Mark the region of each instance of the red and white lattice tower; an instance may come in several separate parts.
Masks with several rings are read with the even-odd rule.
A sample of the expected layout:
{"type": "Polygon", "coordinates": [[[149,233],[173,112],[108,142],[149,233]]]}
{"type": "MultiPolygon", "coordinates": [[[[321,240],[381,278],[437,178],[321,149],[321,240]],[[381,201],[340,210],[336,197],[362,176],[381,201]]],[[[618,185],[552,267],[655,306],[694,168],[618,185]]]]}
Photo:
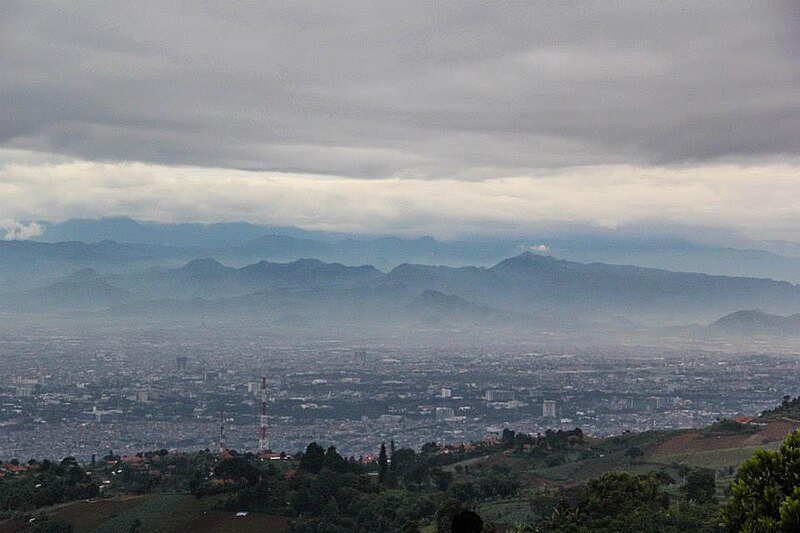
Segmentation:
{"type": "Polygon", "coordinates": [[[267,398],[266,377],[262,376],[261,381],[260,393],[261,397],[260,426],[259,451],[261,453],[268,452],[270,448],[268,427],[267,404],[267,398]]]}
{"type": "Polygon", "coordinates": [[[225,440],[225,421],[224,412],[222,409],[220,412],[219,443],[219,449],[220,453],[224,453],[226,451],[225,440]]]}

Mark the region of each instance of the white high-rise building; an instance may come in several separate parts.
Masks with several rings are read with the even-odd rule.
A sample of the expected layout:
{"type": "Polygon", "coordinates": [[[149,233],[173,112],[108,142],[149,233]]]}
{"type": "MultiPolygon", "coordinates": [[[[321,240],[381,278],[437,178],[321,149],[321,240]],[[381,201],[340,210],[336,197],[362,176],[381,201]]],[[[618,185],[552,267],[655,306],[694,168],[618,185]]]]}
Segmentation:
{"type": "Polygon", "coordinates": [[[556,402],[552,400],[544,400],[542,406],[542,416],[546,418],[556,418],[556,402]]]}

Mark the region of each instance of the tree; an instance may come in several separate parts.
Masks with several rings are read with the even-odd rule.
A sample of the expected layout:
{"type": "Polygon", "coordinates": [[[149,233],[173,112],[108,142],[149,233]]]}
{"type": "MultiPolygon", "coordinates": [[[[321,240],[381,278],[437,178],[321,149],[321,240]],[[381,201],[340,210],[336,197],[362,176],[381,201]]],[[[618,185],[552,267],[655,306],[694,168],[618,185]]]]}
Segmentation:
{"type": "Polygon", "coordinates": [[[325,457],[325,450],[315,442],[311,442],[307,447],[305,452],[300,460],[299,467],[302,470],[312,473],[319,473],[322,468],[325,457]]]}
{"type": "Polygon", "coordinates": [[[505,449],[509,449],[514,446],[515,438],[515,432],[507,428],[504,428],[501,435],[501,446],[505,449]]]}
{"type": "Polygon", "coordinates": [[[350,466],[347,461],[336,450],[335,446],[330,446],[325,453],[325,456],[322,462],[322,468],[326,468],[335,472],[343,473],[348,471],[350,466]]]}
{"type": "Polygon", "coordinates": [[[732,497],[722,510],[723,521],[730,531],[749,533],[779,533],[800,531],[800,429],[788,434],[778,451],[758,450],[751,459],[743,463],[732,486],[732,497]]]}
{"type": "Polygon", "coordinates": [[[404,476],[414,469],[418,462],[417,460],[417,456],[414,450],[409,448],[402,448],[397,450],[392,454],[392,458],[390,466],[393,473],[400,477],[404,476]]]}
{"type": "Polygon", "coordinates": [[[478,514],[470,510],[464,510],[453,517],[451,524],[451,531],[462,533],[480,533],[483,529],[484,522],[478,514]]]}
{"type": "Polygon", "coordinates": [[[390,450],[388,466],[388,471],[386,475],[385,481],[387,486],[394,488],[397,486],[397,474],[395,462],[396,460],[396,449],[394,440],[392,439],[390,442],[390,450]]]}
{"type": "Polygon", "coordinates": [[[686,499],[699,504],[713,503],[717,502],[716,493],[715,473],[712,469],[700,468],[691,470],[687,475],[685,484],[682,488],[686,499]]]}
{"type": "Polygon", "coordinates": [[[339,518],[340,514],[340,509],[336,500],[332,495],[328,502],[322,510],[321,515],[323,519],[329,522],[335,522],[339,518]]]}
{"type": "Polygon", "coordinates": [[[421,449],[421,454],[433,454],[439,451],[440,447],[436,442],[431,441],[424,444],[421,449]]]}
{"type": "Polygon", "coordinates": [[[380,449],[378,460],[378,477],[379,483],[383,483],[385,481],[388,470],[388,461],[385,443],[382,443],[380,449]]]}
{"type": "Polygon", "coordinates": [[[464,509],[462,502],[452,499],[446,499],[440,506],[436,513],[436,529],[437,533],[449,533],[453,531],[452,527],[455,516],[461,513],[464,509]]]}
{"type": "Polygon", "coordinates": [[[214,467],[214,475],[221,479],[229,479],[241,483],[245,483],[249,485],[255,484],[260,479],[260,471],[249,461],[243,457],[231,457],[220,462],[214,467]]]}
{"type": "Polygon", "coordinates": [[[644,451],[640,447],[636,446],[631,446],[626,450],[625,455],[633,459],[638,459],[644,456],[644,451]]]}
{"type": "Polygon", "coordinates": [[[636,476],[623,472],[609,472],[598,478],[590,480],[582,491],[580,508],[583,513],[593,517],[623,516],[639,507],[646,506],[656,509],[666,509],[669,503],[667,497],[661,490],[658,481],[652,476],[636,476]]]}

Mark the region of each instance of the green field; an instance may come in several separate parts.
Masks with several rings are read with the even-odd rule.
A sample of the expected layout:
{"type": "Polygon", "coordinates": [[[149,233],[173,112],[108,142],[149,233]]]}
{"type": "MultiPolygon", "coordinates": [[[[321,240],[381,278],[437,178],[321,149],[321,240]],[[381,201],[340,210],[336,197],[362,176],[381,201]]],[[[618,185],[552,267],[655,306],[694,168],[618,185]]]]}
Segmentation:
{"type": "Polygon", "coordinates": [[[63,507],[53,512],[53,516],[71,523],[75,533],[115,533],[129,531],[134,524],[140,523],[139,530],[153,533],[206,532],[225,532],[244,533],[268,531],[280,532],[286,530],[287,520],[283,517],[278,517],[261,513],[251,513],[244,517],[236,517],[235,513],[216,509],[220,500],[212,497],[199,499],[193,496],[182,494],[151,494],[143,496],[133,496],[77,503],[63,507]]]}
{"type": "Polygon", "coordinates": [[[751,457],[758,449],[777,449],[781,443],[777,441],[758,446],[703,451],[699,451],[669,455],[658,456],[651,459],[652,462],[667,464],[672,464],[676,463],[694,467],[703,467],[721,471],[731,467],[736,468],[743,462],[751,457]]]}

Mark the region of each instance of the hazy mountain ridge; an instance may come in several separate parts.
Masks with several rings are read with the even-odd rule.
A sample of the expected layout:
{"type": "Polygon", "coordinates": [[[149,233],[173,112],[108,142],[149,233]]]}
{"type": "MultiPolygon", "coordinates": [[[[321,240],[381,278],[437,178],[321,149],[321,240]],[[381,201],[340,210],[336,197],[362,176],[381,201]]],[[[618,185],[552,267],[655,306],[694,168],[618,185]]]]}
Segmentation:
{"type": "Polygon", "coordinates": [[[523,318],[488,307],[475,304],[457,296],[445,294],[434,290],[425,290],[412,300],[406,307],[409,314],[415,317],[423,324],[436,324],[444,321],[477,322],[482,323],[503,321],[507,323],[523,318]]]}
{"type": "Polygon", "coordinates": [[[60,223],[38,222],[42,229],[42,234],[34,238],[38,241],[52,243],[66,241],[81,241],[89,243],[95,243],[107,240],[132,244],[150,244],[182,247],[189,246],[229,246],[245,243],[268,234],[278,235],[298,239],[312,239],[325,241],[346,238],[345,233],[309,231],[293,227],[269,226],[240,222],[199,223],[183,222],[170,223],[146,221],[139,221],[126,217],[104,217],[97,219],[71,219],[60,223]]]}
{"type": "Polygon", "coordinates": [[[711,328],[728,334],[749,335],[800,335],[800,314],[785,316],[767,313],[759,310],[741,310],[720,318],[712,324],[711,328]]]}
{"type": "MultiPolygon", "coordinates": [[[[246,223],[218,223],[214,224],[141,222],[126,218],[105,218],[96,220],[76,219],[57,224],[42,222],[43,234],[35,238],[43,243],[78,241],[97,244],[106,241],[135,246],[132,251],[140,254],[144,248],[152,260],[178,259],[185,261],[198,257],[213,257],[229,264],[241,266],[263,260],[288,262],[307,257],[346,264],[371,264],[383,270],[390,270],[403,263],[415,263],[454,266],[491,266],[506,258],[530,249],[574,262],[634,265],[676,271],[778,279],[800,284],[800,257],[786,256],[755,248],[759,243],[742,241],[743,249],[702,244],[681,238],[672,238],[655,235],[645,237],[632,231],[569,230],[563,235],[548,233],[526,237],[469,239],[458,241],[441,241],[429,237],[405,238],[304,230],[299,228],[262,226],[246,223]]],[[[791,254],[796,247],[784,246],[779,249],[791,254]]],[[[764,242],[765,249],[775,249],[775,244],[764,242]]],[[[96,260],[87,255],[85,261],[96,260]]]]}
{"type": "Polygon", "coordinates": [[[44,287],[7,294],[0,296],[0,307],[10,308],[26,312],[45,311],[65,311],[96,310],[123,304],[132,298],[132,294],[128,291],[111,285],[95,271],[91,269],[82,269],[54,283],[44,287]]]}
{"type": "Polygon", "coordinates": [[[29,241],[0,241],[0,292],[17,291],[41,286],[55,281],[77,270],[88,268],[100,269],[104,272],[133,272],[153,265],[173,265],[198,256],[195,250],[152,245],[122,244],[111,241],[103,241],[91,244],[75,241],[52,243],[45,243],[29,241]]]}
{"type": "Polygon", "coordinates": [[[454,267],[404,264],[386,273],[368,265],[354,267],[307,258],[283,264],[263,261],[235,269],[212,259],[195,259],[176,269],[153,268],[131,274],[116,274],[104,277],[91,270],[84,270],[45,286],[4,296],[4,308],[23,311],[36,308],[35,301],[47,302],[49,308],[80,309],[113,308],[115,314],[157,313],[169,318],[171,314],[239,314],[262,317],[266,321],[293,316],[317,321],[385,324],[394,320],[417,320],[423,315],[434,321],[497,322],[503,319],[510,323],[565,317],[594,320],[606,323],[611,316],[641,319],[709,320],[742,308],[761,308],[774,313],[794,314],[800,311],[800,287],[767,279],[722,277],[616,265],[576,263],[526,252],[488,267],[454,267]]]}
{"type": "Polygon", "coordinates": [[[193,259],[177,269],[154,268],[132,275],[121,274],[113,278],[115,283],[131,291],[139,291],[144,297],[159,298],[167,297],[181,299],[192,297],[219,298],[238,296],[267,290],[351,287],[381,276],[382,272],[368,265],[354,267],[335,263],[327,263],[314,259],[302,259],[288,263],[276,263],[263,260],[240,268],[227,267],[214,259],[193,259]]]}
{"type": "Polygon", "coordinates": [[[468,267],[463,268],[435,267],[424,265],[402,265],[388,274],[385,278],[416,290],[430,289],[461,296],[478,304],[520,312],[552,310],[577,314],[594,312],[627,314],[652,313],[700,313],[708,316],[742,308],[744,302],[759,302],[752,306],[792,312],[800,309],[800,288],[789,283],[755,278],[741,278],[677,272],[628,266],[576,263],[527,252],[505,260],[490,268],[468,267]]]}

